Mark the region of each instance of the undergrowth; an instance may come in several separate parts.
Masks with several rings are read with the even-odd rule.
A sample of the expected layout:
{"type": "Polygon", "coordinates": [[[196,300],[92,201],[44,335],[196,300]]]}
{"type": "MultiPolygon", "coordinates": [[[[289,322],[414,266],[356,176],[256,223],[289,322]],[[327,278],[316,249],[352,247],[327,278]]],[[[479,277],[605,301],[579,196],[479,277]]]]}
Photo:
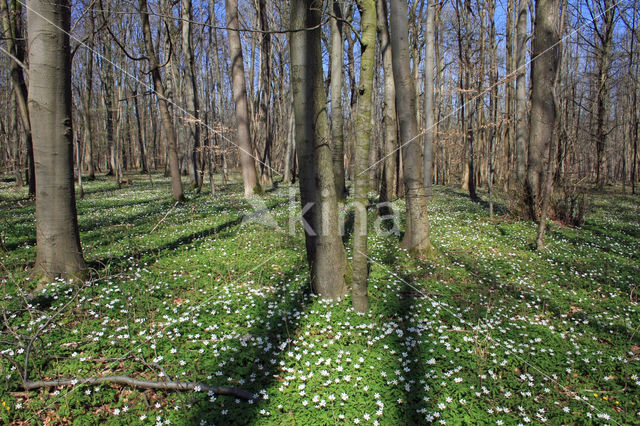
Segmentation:
{"type": "MultiPolygon", "coordinates": [[[[431,259],[413,259],[399,247],[398,236],[371,235],[370,313],[361,316],[350,309],[350,299],[337,303],[321,302],[309,289],[302,226],[289,218],[300,213],[299,201],[289,202],[293,190],[285,186],[264,195],[263,212],[243,221],[254,210],[233,184],[216,195],[188,193],[188,201],[173,208],[167,182],[157,176],[153,187],[142,179],[120,190],[103,178],[85,184],[85,198],[77,202],[84,257],[91,266],[94,281],[79,293],[74,283],[54,282],[30,309],[24,297],[33,287],[28,272],[35,259],[34,204],[6,184],[0,188],[0,224],[5,252],[0,252],[3,322],[0,344],[0,423],[136,424],[140,423],[207,424],[411,424],[432,421],[451,424],[590,423],[628,424],[640,422],[640,349],[638,291],[640,280],[640,213],[637,197],[607,194],[593,196],[591,212],[580,229],[550,224],[546,251],[534,252],[535,225],[501,218],[490,220],[486,209],[455,189],[438,187],[429,209],[435,256],[431,259]],[[149,380],[197,381],[214,385],[232,385],[260,395],[260,400],[252,403],[200,392],[146,391],[119,385],[83,386],[22,391],[18,368],[24,360],[24,349],[8,331],[31,337],[72,296],[78,299],[45,329],[30,358],[29,375],[33,380],[124,374],[149,380]]],[[[397,200],[393,210],[403,212],[404,204],[397,200]]]]}

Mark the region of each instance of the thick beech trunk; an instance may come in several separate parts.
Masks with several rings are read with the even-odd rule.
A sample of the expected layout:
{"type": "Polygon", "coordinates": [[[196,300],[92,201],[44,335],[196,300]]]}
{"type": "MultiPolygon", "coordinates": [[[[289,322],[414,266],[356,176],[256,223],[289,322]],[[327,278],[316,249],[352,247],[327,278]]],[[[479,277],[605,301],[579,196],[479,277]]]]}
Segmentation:
{"type": "Polygon", "coordinates": [[[37,252],[34,273],[43,278],[42,284],[56,277],[84,279],[87,270],[81,248],[77,220],[73,173],[73,153],[71,63],[69,38],[71,7],[70,0],[29,0],[27,16],[29,43],[29,77],[28,104],[30,117],[38,117],[31,122],[34,141],[34,154],[37,166],[36,225],[37,252]]]}

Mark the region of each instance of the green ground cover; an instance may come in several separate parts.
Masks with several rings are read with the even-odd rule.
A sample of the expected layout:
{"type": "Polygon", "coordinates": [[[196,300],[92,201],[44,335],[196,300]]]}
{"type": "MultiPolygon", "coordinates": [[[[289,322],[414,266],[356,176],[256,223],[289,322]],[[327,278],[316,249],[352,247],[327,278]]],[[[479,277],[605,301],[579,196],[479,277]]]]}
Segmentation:
{"type": "MultiPolygon", "coordinates": [[[[80,289],[72,283],[53,282],[37,300],[22,297],[34,287],[27,274],[35,258],[34,204],[23,200],[24,192],[0,185],[0,207],[2,320],[0,354],[0,423],[55,424],[316,424],[412,424],[430,421],[452,424],[603,424],[640,423],[640,311],[637,288],[640,283],[640,204],[637,197],[608,194],[590,195],[591,209],[584,226],[577,229],[550,224],[547,250],[537,254],[532,248],[536,230],[534,224],[500,218],[489,221],[487,209],[456,189],[437,187],[429,209],[435,258],[415,261],[399,248],[398,236],[371,234],[370,314],[359,315],[350,308],[350,300],[332,304],[317,299],[309,290],[301,224],[294,222],[296,233],[289,234],[290,217],[300,213],[299,202],[288,202],[295,190],[284,186],[264,196],[264,206],[280,228],[266,225],[265,214],[245,224],[242,219],[255,209],[239,195],[241,187],[232,185],[213,197],[188,192],[189,202],[173,207],[166,182],[158,176],[153,187],[143,179],[119,190],[103,178],[85,185],[86,198],[77,202],[84,256],[93,269],[94,282],[80,289]],[[146,380],[178,380],[239,387],[261,396],[253,403],[203,392],[152,391],[111,384],[50,388],[24,393],[19,381],[27,340],[40,332],[29,359],[29,378],[35,380],[123,374],[146,380]]],[[[395,212],[403,212],[403,202],[394,203],[395,212]]]]}

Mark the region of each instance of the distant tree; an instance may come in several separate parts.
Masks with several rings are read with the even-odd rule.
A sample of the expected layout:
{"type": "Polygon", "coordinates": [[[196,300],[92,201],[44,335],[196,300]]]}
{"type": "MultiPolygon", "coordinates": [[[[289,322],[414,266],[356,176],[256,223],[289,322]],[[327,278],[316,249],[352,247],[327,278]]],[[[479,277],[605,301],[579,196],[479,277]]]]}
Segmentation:
{"type": "Polygon", "coordinates": [[[4,39],[7,45],[7,49],[12,56],[10,63],[11,79],[20,116],[25,134],[27,152],[28,172],[29,196],[32,197],[36,195],[36,180],[33,147],[32,137],[31,122],[29,115],[27,103],[28,93],[27,86],[25,82],[24,71],[20,62],[24,62],[25,52],[23,38],[24,36],[23,31],[21,2],[11,1],[7,5],[7,0],[0,0],[0,10],[2,22],[2,28],[5,35],[4,39]]]}
{"type": "Polygon", "coordinates": [[[78,229],[73,170],[73,148],[71,74],[71,56],[69,38],[71,10],[70,0],[29,0],[27,16],[29,51],[29,78],[28,103],[30,116],[38,119],[31,122],[34,142],[34,154],[36,162],[36,177],[38,184],[36,188],[36,227],[37,251],[34,273],[46,281],[57,277],[70,278],[84,278],[87,268],[83,258],[78,229]]]}
{"type": "Polygon", "coordinates": [[[186,77],[186,81],[184,85],[184,93],[187,109],[190,115],[188,125],[188,134],[192,141],[192,145],[191,159],[196,189],[200,192],[203,184],[202,158],[200,142],[200,109],[198,96],[197,73],[196,75],[194,48],[192,38],[192,28],[191,23],[193,19],[193,8],[191,0],[182,0],[182,45],[184,54],[186,77]]]}
{"type": "Polygon", "coordinates": [[[344,249],[339,233],[337,206],[333,173],[332,155],[329,143],[330,134],[326,106],[326,99],[322,71],[321,28],[320,30],[322,2],[318,0],[291,0],[290,25],[294,30],[290,35],[291,80],[295,121],[295,138],[299,162],[301,199],[305,224],[312,228],[305,228],[307,258],[310,266],[311,283],[315,292],[325,299],[337,300],[343,298],[347,291],[344,276],[345,260],[344,249]]]}
{"type": "Polygon", "coordinates": [[[258,181],[253,154],[253,149],[251,141],[248,104],[242,49],[239,32],[238,4],[237,0],[225,0],[229,45],[231,61],[232,86],[236,117],[237,127],[237,144],[240,151],[240,161],[242,169],[244,186],[245,197],[249,197],[262,192],[262,189],[258,181]]]}
{"type": "Polygon", "coordinates": [[[174,200],[179,201],[184,200],[178,157],[176,136],[171,115],[169,111],[168,103],[158,61],[154,47],[149,19],[149,14],[146,0],[139,0],[139,11],[142,21],[142,28],[146,52],[155,91],[157,95],[162,124],[167,142],[169,168],[171,176],[171,180],[172,192],[174,200]]]}

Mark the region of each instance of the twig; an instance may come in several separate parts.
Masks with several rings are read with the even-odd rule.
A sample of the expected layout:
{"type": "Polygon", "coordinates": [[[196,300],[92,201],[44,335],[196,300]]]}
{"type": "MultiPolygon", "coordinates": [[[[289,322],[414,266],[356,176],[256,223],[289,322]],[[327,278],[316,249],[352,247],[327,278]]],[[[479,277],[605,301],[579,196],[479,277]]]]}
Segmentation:
{"type": "Polygon", "coordinates": [[[168,216],[175,208],[179,203],[179,201],[176,201],[172,208],[168,211],[165,215],[155,226],[151,231],[150,233],[153,233],[158,227],[168,216]]]}
{"type": "Polygon", "coordinates": [[[53,380],[33,381],[26,381],[24,384],[24,389],[29,391],[45,387],[75,386],[78,385],[94,385],[104,383],[109,383],[127,385],[137,388],[161,390],[170,390],[183,391],[188,390],[202,392],[212,392],[215,394],[232,396],[249,401],[254,400],[255,394],[245,390],[231,387],[219,386],[211,386],[206,384],[195,382],[176,382],[172,381],[160,382],[136,379],[128,376],[118,375],[111,376],[53,380]]]}

